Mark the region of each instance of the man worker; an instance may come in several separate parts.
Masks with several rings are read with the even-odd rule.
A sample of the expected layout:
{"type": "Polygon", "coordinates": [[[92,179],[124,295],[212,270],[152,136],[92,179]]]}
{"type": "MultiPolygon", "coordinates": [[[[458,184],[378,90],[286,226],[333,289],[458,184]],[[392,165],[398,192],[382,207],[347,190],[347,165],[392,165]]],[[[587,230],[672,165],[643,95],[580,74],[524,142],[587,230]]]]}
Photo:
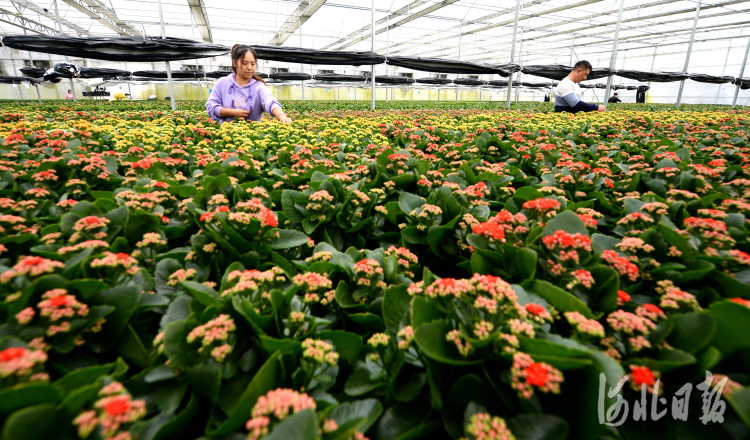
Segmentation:
{"type": "Polygon", "coordinates": [[[555,90],[555,112],[563,112],[576,113],[581,111],[585,112],[598,111],[606,111],[606,107],[602,105],[593,104],[582,101],[581,90],[579,84],[581,81],[586,80],[588,75],[592,71],[592,66],[588,61],[582,60],[577,62],[567,77],[560,81],[555,90]]]}
{"type": "Polygon", "coordinates": [[[620,103],[623,102],[619,99],[618,94],[619,93],[615,92],[612,97],[609,98],[608,103],[620,103]]]}

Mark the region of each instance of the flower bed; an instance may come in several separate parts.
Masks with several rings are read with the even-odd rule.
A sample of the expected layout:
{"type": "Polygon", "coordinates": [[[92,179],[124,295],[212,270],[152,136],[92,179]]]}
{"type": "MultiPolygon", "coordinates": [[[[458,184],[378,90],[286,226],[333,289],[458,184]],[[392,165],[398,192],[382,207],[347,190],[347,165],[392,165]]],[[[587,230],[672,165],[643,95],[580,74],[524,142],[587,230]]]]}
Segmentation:
{"type": "Polygon", "coordinates": [[[63,105],[38,109],[25,104],[6,105],[0,121],[0,438],[5,440],[46,438],[159,439],[180,438],[318,439],[501,438],[534,439],[746,437],[750,435],[750,225],[749,120],[743,111],[643,112],[630,110],[573,116],[540,112],[444,108],[370,112],[334,108],[310,113],[310,102],[288,105],[295,123],[215,124],[196,103],[169,114],[163,104],[63,105]],[[723,423],[701,423],[705,395],[677,392],[686,384],[705,382],[722,383],[723,423]],[[653,395],[668,417],[632,417],[653,395]],[[693,415],[675,421],[675,400],[693,415]],[[633,411],[622,424],[617,423],[624,403],[633,411]]]}

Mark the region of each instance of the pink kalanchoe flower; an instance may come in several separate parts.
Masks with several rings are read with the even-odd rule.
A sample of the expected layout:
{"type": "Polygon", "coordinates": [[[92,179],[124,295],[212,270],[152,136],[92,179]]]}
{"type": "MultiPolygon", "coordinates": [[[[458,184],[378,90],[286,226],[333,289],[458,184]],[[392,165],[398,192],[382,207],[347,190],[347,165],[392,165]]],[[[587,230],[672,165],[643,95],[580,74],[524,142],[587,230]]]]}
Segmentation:
{"type": "Polygon", "coordinates": [[[0,275],[0,283],[6,283],[15,277],[25,275],[34,277],[46,273],[51,273],[55,271],[55,269],[65,267],[64,263],[36,256],[24,256],[19,259],[18,263],[9,270],[1,274],[0,275]]]}
{"type": "Polygon", "coordinates": [[[543,237],[542,241],[547,248],[551,250],[558,248],[562,250],[582,250],[590,252],[591,250],[591,239],[586,235],[578,233],[570,234],[562,230],[556,230],[553,234],[543,237]]]}
{"type": "Polygon", "coordinates": [[[515,437],[508,427],[503,419],[497,416],[493,417],[485,413],[476,413],[470,417],[469,423],[466,427],[466,431],[477,440],[515,440],[515,437]]]}
{"type": "Polygon", "coordinates": [[[527,318],[539,324],[552,321],[552,317],[550,313],[543,306],[533,303],[525,304],[525,308],[528,313],[527,318]]]}
{"type": "Polygon", "coordinates": [[[459,330],[455,329],[446,334],[446,341],[452,342],[456,347],[461,356],[468,357],[474,350],[474,348],[470,342],[464,340],[461,335],[459,330]]]}
{"type": "Polygon", "coordinates": [[[32,350],[22,347],[11,347],[0,351],[0,378],[5,378],[14,375],[19,377],[31,375],[35,367],[45,363],[48,357],[44,351],[38,350],[32,350]]]}
{"type": "Polygon", "coordinates": [[[522,352],[516,352],[513,356],[513,364],[511,368],[512,379],[511,383],[511,387],[517,391],[519,396],[527,399],[531,397],[536,389],[544,393],[560,394],[560,385],[564,380],[561,372],[557,369],[545,363],[535,363],[531,356],[522,352]]]}
{"type": "Polygon", "coordinates": [[[646,303],[636,308],[635,314],[639,316],[648,319],[652,321],[657,322],[662,319],[667,318],[663,310],[654,304],[646,303]]]}
{"type": "Polygon", "coordinates": [[[577,285],[581,285],[588,289],[592,287],[595,281],[592,275],[589,271],[583,269],[579,269],[572,272],[573,280],[565,287],[569,290],[577,285]]]}
{"type": "Polygon", "coordinates": [[[618,301],[617,299],[618,306],[622,306],[626,304],[631,301],[631,297],[627,292],[620,290],[618,290],[618,301]]]}
{"type": "Polygon", "coordinates": [[[278,388],[278,389],[270,391],[264,396],[259,397],[251,412],[253,418],[272,415],[278,420],[282,420],[287,417],[290,413],[295,414],[306,409],[316,409],[316,405],[313,399],[306,394],[289,389],[278,388]]]}
{"type": "Polygon", "coordinates": [[[76,316],[87,316],[89,311],[88,306],[78,301],[74,295],[69,295],[67,290],[58,288],[45,292],[42,296],[42,300],[37,305],[40,316],[46,317],[51,322],[55,322],[61,319],[66,318],[70,319],[76,316]]]}
{"type": "Polygon", "coordinates": [[[309,338],[302,342],[303,356],[305,358],[311,359],[320,364],[327,363],[330,365],[335,365],[339,358],[339,354],[334,349],[333,345],[325,341],[309,338]]]}
{"type": "Polygon", "coordinates": [[[566,319],[575,329],[579,333],[586,336],[598,338],[603,338],[605,335],[604,327],[597,321],[593,319],[589,319],[580,313],[575,311],[570,312],[565,312],[564,315],[566,319]]]}
{"type": "Polygon", "coordinates": [[[15,315],[15,318],[18,323],[22,325],[26,325],[32,320],[36,313],[32,307],[27,307],[15,315]]]}
{"type": "Polygon", "coordinates": [[[326,274],[321,274],[314,272],[307,272],[303,274],[297,274],[292,280],[294,284],[309,292],[315,292],[323,290],[328,290],[332,288],[332,283],[326,274]]]}
{"type": "Polygon", "coordinates": [[[377,261],[373,259],[364,259],[356,262],[353,268],[355,275],[357,284],[363,286],[370,286],[374,280],[376,280],[379,276],[383,274],[383,269],[377,261]]]}
{"type": "Polygon", "coordinates": [[[627,259],[618,255],[614,250],[604,250],[600,256],[600,257],[619,273],[623,277],[625,277],[632,282],[636,281],[639,275],[639,271],[638,267],[627,259]]]}
{"type": "Polygon", "coordinates": [[[100,248],[104,249],[109,247],[109,243],[104,240],[87,240],[76,244],[71,246],[64,246],[58,249],[57,253],[61,255],[65,255],[72,252],[74,253],[90,248],[100,248]]]}
{"type": "Polygon", "coordinates": [[[638,316],[632,313],[621,310],[618,310],[608,315],[607,322],[613,330],[624,333],[628,335],[634,335],[639,334],[646,335],[656,328],[656,324],[648,318],[638,316]]]}
{"type": "Polygon", "coordinates": [[[414,338],[414,332],[413,327],[409,325],[401,329],[397,334],[398,338],[401,338],[398,342],[398,348],[402,350],[407,350],[410,346],[414,338]]]}

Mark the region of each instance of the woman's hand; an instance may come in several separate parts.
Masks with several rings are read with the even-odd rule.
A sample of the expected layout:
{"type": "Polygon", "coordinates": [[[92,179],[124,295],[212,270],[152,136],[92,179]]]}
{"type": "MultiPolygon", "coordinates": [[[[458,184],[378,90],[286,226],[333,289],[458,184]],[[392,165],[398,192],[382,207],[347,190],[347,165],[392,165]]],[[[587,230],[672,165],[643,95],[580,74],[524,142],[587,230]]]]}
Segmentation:
{"type": "Polygon", "coordinates": [[[287,115],[283,113],[279,113],[276,117],[276,119],[280,122],[287,124],[292,123],[292,120],[287,115]]]}
{"type": "Polygon", "coordinates": [[[230,116],[233,116],[237,118],[245,119],[250,116],[248,115],[251,113],[247,110],[243,109],[227,109],[231,111],[230,116]]]}

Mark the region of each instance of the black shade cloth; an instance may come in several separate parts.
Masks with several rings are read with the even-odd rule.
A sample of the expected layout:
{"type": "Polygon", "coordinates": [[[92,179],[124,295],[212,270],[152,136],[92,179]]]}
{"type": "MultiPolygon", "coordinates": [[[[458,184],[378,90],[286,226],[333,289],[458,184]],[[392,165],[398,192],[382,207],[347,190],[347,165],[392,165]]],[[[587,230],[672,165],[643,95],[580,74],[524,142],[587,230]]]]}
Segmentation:
{"type": "Polygon", "coordinates": [[[333,82],[337,81],[362,82],[366,80],[365,76],[359,75],[335,74],[319,74],[313,76],[313,79],[320,81],[329,81],[333,82]]]}
{"type": "Polygon", "coordinates": [[[613,90],[622,90],[627,88],[627,86],[619,85],[612,85],[611,88],[613,90]]]}
{"type": "Polygon", "coordinates": [[[86,37],[35,35],[9,35],[2,39],[3,45],[20,50],[24,50],[45,53],[111,61],[150,62],[179,60],[201,58],[223,55],[229,52],[229,48],[221,45],[178,38],[138,37],[86,37]]]}
{"type": "Polygon", "coordinates": [[[21,72],[26,76],[33,78],[42,78],[46,72],[46,69],[34,67],[25,67],[20,69],[21,72]]]}
{"type": "Polygon", "coordinates": [[[464,78],[456,78],[453,82],[454,84],[461,85],[479,86],[483,85],[487,84],[485,83],[487,82],[476,79],[464,78]]]}
{"type": "Polygon", "coordinates": [[[650,87],[648,86],[642,85],[644,86],[639,86],[637,87],[636,98],[636,103],[645,103],[646,99],[646,91],[650,89],[650,87]]]}
{"type": "Polygon", "coordinates": [[[721,84],[730,83],[734,81],[734,77],[730,76],[715,76],[703,74],[690,74],[688,79],[698,82],[714,84],[721,84]]]}
{"type": "MultiPolygon", "coordinates": [[[[522,73],[537,76],[555,80],[562,80],[573,70],[572,66],[560,65],[527,65],[521,69],[522,73]]],[[[587,79],[591,80],[610,76],[615,73],[612,69],[606,68],[599,68],[595,67],[588,75],[587,79]]]]}
{"type": "Polygon", "coordinates": [[[606,89],[606,84],[595,84],[594,87],[598,89],[606,89]]]}
{"type": "MultiPolygon", "coordinates": [[[[210,72],[206,72],[205,75],[201,72],[197,72],[197,77],[200,79],[204,78],[218,79],[229,75],[234,72],[228,71],[214,71],[210,72]]],[[[260,77],[260,78],[265,79],[269,77],[269,75],[265,73],[261,72],[257,72],[254,74],[260,77]]]]}
{"type": "Polygon", "coordinates": [[[415,80],[416,83],[425,84],[444,85],[453,83],[453,80],[446,78],[442,78],[427,77],[423,78],[419,78],[415,80]]]}
{"type": "Polygon", "coordinates": [[[636,90],[639,88],[635,86],[626,86],[626,89],[630,91],[635,90],[636,90]]]}
{"type": "Polygon", "coordinates": [[[546,88],[551,86],[551,83],[546,83],[526,82],[520,82],[519,86],[530,88],[546,88]]]}
{"type": "Polygon", "coordinates": [[[28,77],[12,76],[0,76],[0,83],[5,84],[20,84],[23,82],[28,82],[31,84],[38,84],[39,82],[32,79],[28,77]]]}
{"type": "Polygon", "coordinates": [[[304,48],[269,46],[258,45],[256,46],[251,46],[257,53],[259,59],[266,60],[306,64],[343,65],[351,65],[355,66],[381,64],[385,62],[385,57],[373,52],[333,51],[316,50],[304,48]]]}
{"type": "Polygon", "coordinates": [[[742,90],[745,90],[750,89],[750,78],[735,78],[732,84],[739,85],[742,90]]]}
{"type": "Polygon", "coordinates": [[[128,71],[120,70],[119,69],[101,68],[91,68],[81,67],[80,72],[78,78],[88,79],[86,78],[99,78],[119,76],[129,76],[132,74],[128,71]]]}
{"type": "Polygon", "coordinates": [[[95,91],[91,92],[82,92],[83,97],[100,97],[111,96],[111,93],[108,91],[95,91]]]}
{"type": "Polygon", "coordinates": [[[504,80],[490,80],[492,81],[488,81],[487,84],[488,86],[499,87],[507,87],[508,85],[508,81],[504,80]]]}
{"type": "Polygon", "coordinates": [[[669,82],[680,81],[689,77],[688,73],[676,72],[647,72],[631,70],[618,70],[617,73],[618,76],[642,82],[669,82]]]}
{"type": "Polygon", "coordinates": [[[308,80],[312,79],[312,76],[308,74],[299,72],[278,72],[272,73],[268,76],[272,79],[283,80],[308,80]]]}
{"type": "Polygon", "coordinates": [[[70,78],[77,77],[80,73],[80,68],[74,65],[66,63],[57,63],[51,68],[46,71],[43,77],[44,80],[56,83],[60,82],[64,78],[70,78]]]}
{"type": "Polygon", "coordinates": [[[422,71],[442,73],[467,74],[497,74],[507,77],[512,73],[520,70],[520,66],[513,64],[502,64],[490,65],[432,58],[408,57],[404,57],[396,56],[387,58],[387,63],[391,65],[422,71]]]}
{"type": "Polygon", "coordinates": [[[585,89],[591,89],[596,88],[596,85],[594,84],[579,84],[580,88],[585,89]]]}
{"type": "MultiPolygon", "coordinates": [[[[171,72],[172,78],[189,78],[193,79],[198,78],[202,78],[203,76],[202,72],[193,71],[189,70],[172,70],[171,72]]],[[[142,71],[136,71],[131,74],[135,76],[147,78],[167,78],[167,71],[158,71],[144,70],[142,71]]]]}
{"type": "Polygon", "coordinates": [[[389,84],[411,84],[415,82],[415,80],[411,78],[399,76],[376,75],[375,80],[376,83],[389,84]]]}

